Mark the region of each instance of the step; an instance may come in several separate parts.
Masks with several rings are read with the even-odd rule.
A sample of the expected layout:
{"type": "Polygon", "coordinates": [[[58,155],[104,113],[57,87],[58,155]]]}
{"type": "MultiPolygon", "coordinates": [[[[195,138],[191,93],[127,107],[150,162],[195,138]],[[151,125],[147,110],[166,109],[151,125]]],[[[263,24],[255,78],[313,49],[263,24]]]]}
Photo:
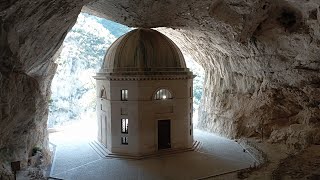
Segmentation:
{"type": "Polygon", "coordinates": [[[195,140],[191,148],[183,149],[169,149],[161,150],[155,153],[148,154],[139,156],[126,155],[114,153],[112,153],[101,143],[95,140],[89,143],[92,148],[98,153],[100,157],[105,158],[116,158],[135,159],[142,159],[154,157],[164,156],[187,152],[192,151],[197,151],[200,147],[200,142],[195,140]]]}

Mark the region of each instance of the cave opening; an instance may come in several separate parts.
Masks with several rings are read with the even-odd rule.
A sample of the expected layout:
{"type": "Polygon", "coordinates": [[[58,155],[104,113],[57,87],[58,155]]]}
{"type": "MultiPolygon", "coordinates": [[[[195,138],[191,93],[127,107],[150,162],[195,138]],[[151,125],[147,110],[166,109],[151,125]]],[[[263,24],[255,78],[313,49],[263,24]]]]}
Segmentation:
{"type": "MultiPolygon", "coordinates": [[[[45,157],[50,157],[46,154],[48,145],[47,128],[48,108],[52,78],[55,73],[55,55],[66,35],[74,23],[81,10],[99,15],[130,26],[145,27],[171,27],[184,46],[197,61],[202,64],[206,71],[204,96],[201,105],[201,120],[198,126],[211,132],[215,132],[230,138],[242,138],[245,144],[254,143],[252,148],[261,151],[262,158],[259,165],[273,159],[275,163],[270,163],[250,175],[259,174],[260,178],[279,178],[283,177],[300,178],[318,177],[316,162],[319,150],[308,148],[320,144],[319,117],[320,113],[319,64],[319,28],[319,1],[311,0],[302,1],[292,0],[268,1],[266,6],[266,1],[238,1],[234,3],[224,0],[214,2],[210,1],[144,1],[108,1],[104,0],[94,1],[53,1],[47,0],[37,1],[28,1],[18,0],[1,3],[0,14],[0,55],[0,109],[0,178],[13,179],[10,162],[21,161],[24,168],[35,152],[42,149],[45,157]],[[296,171],[295,167],[299,169],[298,175],[290,176],[291,172],[296,171]],[[303,170],[310,169],[310,173],[303,170]],[[278,166],[273,165],[283,162],[278,166]],[[302,166],[296,166],[297,162],[302,166]],[[264,172],[268,168],[269,172],[264,172]]],[[[196,163],[191,166],[184,165],[174,167],[185,177],[195,177],[191,172],[195,169],[201,169],[196,163]],[[198,167],[193,169],[187,167],[198,167]]],[[[88,173],[86,165],[75,173],[75,177],[64,179],[81,179],[81,172],[88,173]]],[[[72,113],[68,114],[70,109],[59,106],[68,119],[76,119],[72,113]]],[[[78,106],[77,96],[73,95],[70,99],[74,101],[66,104],[74,107],[78,106]]],[[[83,165],[82,157],[75,159],[71,159],[61,162],[66,164],[73,161],[83,165]]],[[[162,171],[155,171],[159,177],[169,177],[162,171]]],[[[218,150],[224,153],[232,148],[225,147],[218,150]]],[[[107,168],[101,168],[101,173],[110,174],[107,168]]],[[[84,152],[84,147],[68,152],[84,152]]],[[[220,143],[213,150],[222,147],[220,143]]],[[[52,97],[50,104],[56,103],[52,97]]],[[[201,156],[201,161],[209,158],[201,156]]],[[[231,157],[227,154],[229,160],[237,157],[231,157]]],[[[94,166],[95,170],[103,166],[94,166]]],[[[80,93],[88,87],[84,86],[80,93]]],[[[216,167],[222,167],[222,162],[216,167]]],[[[60,173],[66,170],[60,168],[60,173]]],[[[65,72],[66,77],[71,76],[65,72]]],[[[136,177],[140,175],[140,170],[136,177]]],[[[246,170],[243,174],[248,174],[246,170]]]]}
{"type": "MultiPolygon", "coordinates": [[[[96,91],[96,85],[93,77],[100,68],[104,59],[107,48],[119,37],[133,29],[117,23],[84,13],[80,13],[76,23],[67,35],[62,46],[61,53],[56,62],[59,65],[51,86],[52,94],[49,103],[49,112],[48,125],[50,148],[54,155],[54,158],[50,172],[50,176],[55,177],[63,177],[66,170],[77,169],[88,163],[94,162],[100,159],[103,154],[101,149],[97,145],[97,136],[98,132],[97,121],[96,108],[101,108],[100,105],[96,106],[96,97],[101,96],[105,92],[96,91]]],[[[201,103],[202,91],[204,80],[204,70],[201,65],[194,61],[191,55],[182,52],[187,66],[196,76],[193,80],[193,104],[192,115],[193,125],[189,135],[197,128],[198,120],[198,109],[201,103]]],[[[127,138],[122,144],[126,144],[127,138]]],[[[189,128],[187,133],[189,134],[189,128]]]]}
{"type": "Polygon", "coordinates": [[[95,84],[92,77],[101,66],[105,52],[112,42],[117,38],[131,29],[127,27],[95,16],[84,13],[80,13],[76,23],[67,35],[62,46],[61,53],[56,62],[58,65],[57,71],[54,77],[51,88],[52,94],[49,102],[49,106],[48,129],[52,128],[56,129],[70,125],[71,125],[75,122],[80,122],[89,125],[95,123],[88,123],[88,119],[96,119],[95,110],[95,84]]]}
{"type": "MultiPolygon", "coordinates": [[[[86,137],[95,138],[97,133],[96,100],[96,86],[93,77],[102,65],[103,59],[107,49],[117,38],[131,30],[132,28],[92,15],[85,13],[80,13],[76,23],[67,35],[60,50],[61,51],[56,61],[58,67],[55,75],[53,79],[51,89],[52,93],[49,102],[49,113],[47,126],[50,134],[59,131],[67,131],[68,136],[76,136],[86,138],[86,137]]],[[[197,77],[194,78],[193,99],[193,128],[196,128],[198,123],[198,111],[201,101],[202,91],[204,79],[204,71],[201,65],[194,61],[192,57],[185,52],[183,52],[187,67],[191,69],[197,77]]]]}

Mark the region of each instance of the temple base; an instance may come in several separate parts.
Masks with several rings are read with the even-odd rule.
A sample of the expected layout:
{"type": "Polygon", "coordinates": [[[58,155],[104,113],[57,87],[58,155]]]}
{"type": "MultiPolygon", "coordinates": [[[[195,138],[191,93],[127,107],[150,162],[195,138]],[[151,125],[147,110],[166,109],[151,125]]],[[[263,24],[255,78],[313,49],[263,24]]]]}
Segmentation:
{"type": "Polygon", "coordinates": [[[166,149],[160,150],[156,152],[148,154],[140,155],[131,155],[114,153],[110,152],[103,144],[98,141],[95,140],[89,143],[90,145],[101,157],[106,158],[116,158],[135,159],[144,159],[148,158],[164,156],[180,153],[186,152],[193,151],[197,150],[200,146],[200,142],[198,141],[194,141],[192,147],[188,148],[178,149],[166,149]]]}

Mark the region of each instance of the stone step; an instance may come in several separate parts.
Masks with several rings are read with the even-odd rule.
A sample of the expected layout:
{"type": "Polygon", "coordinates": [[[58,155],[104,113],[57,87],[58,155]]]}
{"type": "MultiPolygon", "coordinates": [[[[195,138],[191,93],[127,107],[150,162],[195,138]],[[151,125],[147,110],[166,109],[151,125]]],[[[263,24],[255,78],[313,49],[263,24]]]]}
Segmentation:
{"type": "Polygon", "coordinates": [[[109,154],[108,155],[108,151],[100,142],[93,140],[95,141],[91,141],[89,144],[97,153],[100,157],[104,158],[108,156],[109,154]]]}
{"type": "Polygon", "coordinates": [[[138,156],[124,155],[122,154],[112,153],[101,143],[95,140],[89,143],[90,146],[98,153],[100,157],[105,158],[116,158],[135,159],[142,159],[154,157],[165,156],[180,153],[191,151],[197,151],[200,147],[200,142],[198,141],[194,141],[193,145],[191,148],[183,149],[169,149],[159,150],[158,152],[144,155],[138,156]]]}
{"type": "Polygon", "coordinates": [[[63,180],[63,179],[52,177],[47,177],[47,180],[63,180]]]}

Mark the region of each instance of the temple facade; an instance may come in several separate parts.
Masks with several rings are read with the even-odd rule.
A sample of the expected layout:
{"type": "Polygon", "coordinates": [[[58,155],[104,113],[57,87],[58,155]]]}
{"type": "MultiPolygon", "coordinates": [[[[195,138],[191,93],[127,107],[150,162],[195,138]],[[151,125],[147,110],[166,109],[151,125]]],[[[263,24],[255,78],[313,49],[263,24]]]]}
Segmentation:
{"type": "Polygon", "coordinates": [[[98,139],[111,153],[124,155],[141,156],[156,153],[165,149],[183,149],[190,148],[193,144],[193,125],[192,121],[193,103],[193,80],[194,76],[186,66],[184,58],[178,47],[168,38],[156,30],[140,28],[133,30],[117,39],[108,49],[102,67],[96,75],[97,101],[98,135],[98,139]]]}

